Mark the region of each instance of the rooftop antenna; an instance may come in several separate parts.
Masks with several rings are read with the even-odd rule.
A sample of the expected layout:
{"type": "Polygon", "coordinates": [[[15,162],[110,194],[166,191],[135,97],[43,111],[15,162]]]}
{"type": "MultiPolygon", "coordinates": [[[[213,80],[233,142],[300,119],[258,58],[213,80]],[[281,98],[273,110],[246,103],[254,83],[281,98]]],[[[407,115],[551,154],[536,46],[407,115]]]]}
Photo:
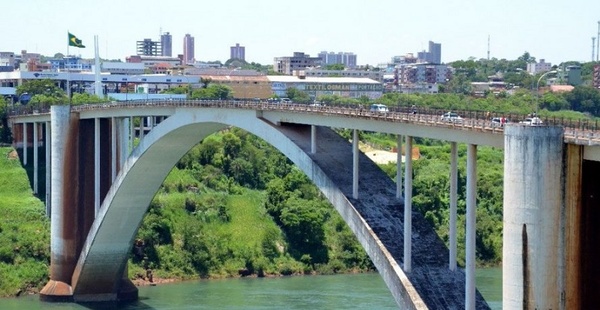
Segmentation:
{"type": "Polygon", "coordinates": [[[488,33],[488,40],[487,44],[488,42],[487,51],[487,60],[490,60],[490,36],[488,33]]]}
{"type": "Polygon", "coordinates": [[[591,61],[593,62],[595,58],[595,52],[594,54],[595,48],[595,43],[596,37],[592,37],[592,56],[591,61]]]}

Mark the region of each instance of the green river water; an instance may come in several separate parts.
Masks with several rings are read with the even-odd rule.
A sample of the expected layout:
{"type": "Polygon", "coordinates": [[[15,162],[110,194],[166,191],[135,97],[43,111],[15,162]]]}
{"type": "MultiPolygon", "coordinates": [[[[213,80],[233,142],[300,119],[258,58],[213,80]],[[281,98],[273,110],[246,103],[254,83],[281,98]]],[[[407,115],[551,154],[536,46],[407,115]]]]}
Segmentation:
{"type": "MultiPolygon", "coordinates": [[[[39,301],[39,296],[28,296],[16,298],[0,299],[0,309],[98,309],[225,309],[375,309],[397,309],[397,306],[379,274],[371,273],[369,274],[355,274],[323,276],[302,276],[271,278],[251,278],[193,281],[139,288],[139,300],[133,303],[117,305],[113,304],[92,304],[84,305],[69,303],[46,303],[39,301]]],[[[477,287],[493,309],[501,309],[502,289],[501,268],[477,269],[477,287]]]]}

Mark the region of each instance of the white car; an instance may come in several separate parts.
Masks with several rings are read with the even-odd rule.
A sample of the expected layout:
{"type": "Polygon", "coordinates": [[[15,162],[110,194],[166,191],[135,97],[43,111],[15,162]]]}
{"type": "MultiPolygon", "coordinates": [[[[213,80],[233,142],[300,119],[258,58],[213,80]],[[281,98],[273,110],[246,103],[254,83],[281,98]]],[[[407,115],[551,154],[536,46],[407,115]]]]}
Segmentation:
{"type": "Polygon", "coordinates": [[[385,113],[389,112],[389,111],[388,107],[382,104],[372,104],[370,107],[370,111],[373,112],[385,113]]]}
{"type": "Polygon", "coordinates": [[[441,116],[441,120],[445,122],[460,123],[462,123],[463,122],[463,118],[458,115],[457,113],[453,112],[447,112],[441,116]]]}
{"type": "Polygon", "coordinates": [[[529,117],[518,123],[528,125],[532,126],[536,126],[544,124],[543,123],[543,121],[538,117],[529,117]]]}

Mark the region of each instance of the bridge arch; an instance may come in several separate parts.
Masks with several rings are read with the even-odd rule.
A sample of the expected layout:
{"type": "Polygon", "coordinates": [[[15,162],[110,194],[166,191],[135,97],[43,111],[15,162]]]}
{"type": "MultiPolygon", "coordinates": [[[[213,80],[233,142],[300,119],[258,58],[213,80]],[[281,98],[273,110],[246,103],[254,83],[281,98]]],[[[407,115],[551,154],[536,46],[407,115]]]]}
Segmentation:
{"type": "Polygon", "coordinates": [[[239,127],[261,138],[279,150],[300,168],[324,194],[342,216],[369,255],[399,304],[411,301],[411,307],[424,304],[417,292],[396,262],[342,192],[326,174],[281,126],[276,126],[261,118],[260,111],[236,109],[234,114],[226,109],[215,109],[179,108],[175,113],[155,127],[140,143],[127,160],[106,196],[87,237],[73,275],[72,285],[75,300],[86,300],[90,297],[95,299],[104,294],[115,296],[121,282],[115,280],[120,278],[124,271],[133,240],[152,199],[168,174],[183,155],[209,135],[229,126],[239,127]]]}

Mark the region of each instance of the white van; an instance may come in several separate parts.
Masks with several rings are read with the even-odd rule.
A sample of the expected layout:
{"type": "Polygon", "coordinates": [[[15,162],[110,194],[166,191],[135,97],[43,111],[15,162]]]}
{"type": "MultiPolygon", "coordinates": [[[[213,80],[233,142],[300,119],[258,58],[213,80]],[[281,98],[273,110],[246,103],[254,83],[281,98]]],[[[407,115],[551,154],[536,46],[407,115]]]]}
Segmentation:
{"type": "Polygon", "coordinates": [[[385,113],[389,112],[389,111],[388,107],[382,104],[372,104],[370,107],[370,111],[373,112],[385,113]]]}

